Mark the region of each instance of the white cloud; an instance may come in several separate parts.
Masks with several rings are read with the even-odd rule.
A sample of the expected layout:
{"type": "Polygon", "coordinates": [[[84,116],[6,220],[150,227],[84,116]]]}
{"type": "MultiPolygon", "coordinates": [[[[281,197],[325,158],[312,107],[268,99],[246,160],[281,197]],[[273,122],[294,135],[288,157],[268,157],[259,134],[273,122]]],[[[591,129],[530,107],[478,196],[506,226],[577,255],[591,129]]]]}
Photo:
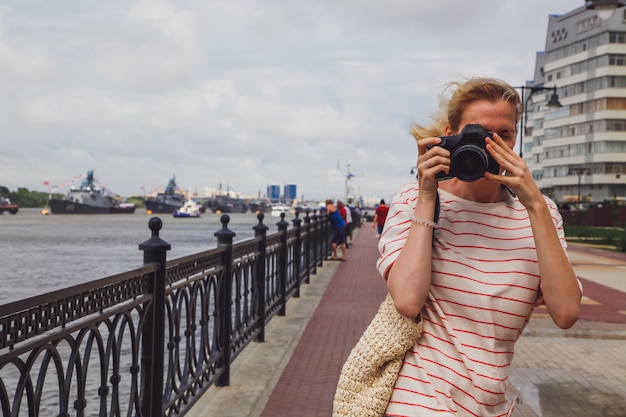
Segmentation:
{"type": "Polygon", "coordinates": [[[178,1],[60,1],[53,4],[8,0],[0,10],[0,130],[3,136],[0,157],[0,185],[44,190],[43,181],[62,182],[93,168],[97,178],[109,188],[123,195],[139,194],[141,186],[149,190],[166,182],[173,173],[183,188],[229,186],[247,195],[265,191],[266,184],[298,183],[298,193],[316,199],[342,196],[347,165],[355,175],[353,186],[365,196],[389,198],[394,189],[411,178],[409,171],[416,158],[416,146],[407,129],[413,120],[425,122],[437,104],[437,95],[447,82],[464,76],[491,75],[518,85],[533,75],[535,51],[543,49],[548,13],[565,13],[579,5],[566,0],[511,2],[495,0],[418,2],[411,0],[370,1],[352,0],[326,0],[313,2],[233,0],[228,2],[178,1]]]}

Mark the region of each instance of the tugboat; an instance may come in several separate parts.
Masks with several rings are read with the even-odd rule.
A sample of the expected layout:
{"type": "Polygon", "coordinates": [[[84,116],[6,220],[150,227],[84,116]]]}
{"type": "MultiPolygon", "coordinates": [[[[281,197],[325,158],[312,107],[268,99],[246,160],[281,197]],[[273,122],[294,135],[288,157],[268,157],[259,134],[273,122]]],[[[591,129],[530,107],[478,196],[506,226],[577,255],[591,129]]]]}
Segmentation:
{"type": "Polygon", "coordinates": [[[191,199],[187,199],[181,208],[177,209],[173,214],[173,217],[178,218],[199,218],[202,212],[200,205],[191,199]]]}
{"type": "Polygon", "coordinates": [[[184,195],[178,191],[178,187],[173,176],[170,180],[164,192],[158,193],[155,198],[149,198],[144,200],[146,208],[146,213],[151,214],[172,214],[179,209],[182,208],[185,203],[186,199],[184,195]]]}
{"type": "Polygon", "coordinates": [[[17,204],[12,204],[9,198],[6,198],[2,196],[0,196],[0,214],[2,214],[6,211],[10,213],[11,214],[17,214],[19,207],[17,204]]]}
{"type": "Polygon", "coordinates": [[[117,198],[105,193],[103,189],[96,187],[93,170],[88,171],[79,188],[72,187],[64,199],[50,198],[48,201],[48,206],[52,214],[131,214],[135,212],[135,208],[134,204],[128,203],[121,203],[117,198]]]}

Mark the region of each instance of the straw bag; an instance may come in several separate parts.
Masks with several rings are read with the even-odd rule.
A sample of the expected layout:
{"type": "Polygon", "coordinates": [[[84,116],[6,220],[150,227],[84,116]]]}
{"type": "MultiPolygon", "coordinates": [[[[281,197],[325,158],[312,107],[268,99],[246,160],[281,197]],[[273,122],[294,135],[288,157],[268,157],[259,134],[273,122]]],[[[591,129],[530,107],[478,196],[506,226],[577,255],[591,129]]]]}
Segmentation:
{"type": "Polygon", "coordinates": [[[391,297],[388,293],[377,313],[352,351],[342,369],[334,399],[333,408],[333,417],[359,417],[382,416],[387,407],[406,352],[411,349],[421,334],[423,325],[420,315],[419,323],[414,320],[403,317],[397,311],[391,297]]]}

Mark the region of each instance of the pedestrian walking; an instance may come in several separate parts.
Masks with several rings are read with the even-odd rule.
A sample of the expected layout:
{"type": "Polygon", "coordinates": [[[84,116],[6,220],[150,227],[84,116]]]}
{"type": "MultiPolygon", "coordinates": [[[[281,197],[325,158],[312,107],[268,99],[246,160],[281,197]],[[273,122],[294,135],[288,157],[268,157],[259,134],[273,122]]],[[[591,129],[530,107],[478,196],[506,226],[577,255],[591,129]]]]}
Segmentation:
{"type": "Polygon", "coordinates": [[[376,207],[373,222],[373,227],[377,227],[377,233],[376,237],[380,237],[382,235],[386,219],[389,211],[389,207],[386,204],[385,200],[381,198],[380,204],[376,207]]]}
{"type": "Polygon", "coordinates": [[[342,201],[338,201],[337,205],[340,211],[342,217],[346,223],[345,234],[346,242],[346,248],[349,248],[350,244],[352,240],[352,235],[353,223],[351,209],[348,205],[345,205],[342,201]]]}
{"type": "Polygon", "coordinates": [[[338,260],[347,261],[347,255],[345,239],[345,228],[346,224],[341,215],[338,209],[334,204],[332,200],[328,199],[325,201],[326,209],[333,231],[331,238],[331,253],[332,251],[331,260],[338,260]],[[338,259],[338,245],[341,249],[342,257],[338,259]]]}

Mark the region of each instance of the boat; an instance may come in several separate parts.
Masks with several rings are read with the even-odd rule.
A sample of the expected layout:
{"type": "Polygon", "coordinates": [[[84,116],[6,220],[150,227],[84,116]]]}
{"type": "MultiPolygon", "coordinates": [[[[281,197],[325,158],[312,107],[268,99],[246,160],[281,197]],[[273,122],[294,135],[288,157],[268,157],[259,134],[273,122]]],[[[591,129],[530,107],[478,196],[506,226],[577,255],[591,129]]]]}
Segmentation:
{"type": "Polygon", "coordinates": [[[270,213],[271,211],[271,201],[267,200],[257,199],[259,200],[252,200],[248,203],[248,207],[251,212],[254,213],[270,213]]]}
{"type": "Polygon", "coordinates": [[[248,206],[244,200],[239,198],[235,198],[225,195],[219,195],[215,197],[206,201],[204,204],[205,207],[210,209],[214,213],[245,213],[249,210],[248,206]]]}
{"type": "Polygon", "coordinates": [[[312,212],[313,208],[308,204],[304,203],[299,203],[301,204],[296,204],[294,208],[294,214],[298,213],[299,215],[300,213],[303,217],[307,212],[312,212]]]}
{"type": "Polygon", "coordinates": [[[270,212],[272,217],[280,217],[281,213],[289,214],[291,210],[290,206],[287,205],[283,203],[275,203],[271,205],[271,212],[270,212]]]}
{"type": "Polygon", "coordinates": [[[12,204],[9,198],[6,198],[2,196],[0,196],[0,214],[3,214],[5,211],[11,214],[17,214],[17,213],[19,209],[19,205],[15,204],[12,204]]]}
{"type": "Polygon", "coordinates": [[[199,218],[202,212],[200,205],[194,201],[189,199],[184,202],[183,206],[178,209],[173,213],[173,217],[178,218],[199,218]]]}
{"type": "Polygon", "coordinates": [[[93,170],[89,170],[78,188],[72,187],[64,198],[49,198],[48,203],[49,210],[53,214],[131,214],[135,212],[135,205],[130,203],[123,203],[119,197],[115,196],[96,186],[96,182],[93,174],[93,170]]]}
{"type": "Polygon", "coordinates": [[[156,197],[144,199],[144,203],[146,208],[146,213],[150,214],[154,213],[165,214],[171,214],[185,205],[186,198],[183,193],[179,192],[175,179],[175,177],[170,179],[168,184],[163,192],[158,193],[156,197]]]}

